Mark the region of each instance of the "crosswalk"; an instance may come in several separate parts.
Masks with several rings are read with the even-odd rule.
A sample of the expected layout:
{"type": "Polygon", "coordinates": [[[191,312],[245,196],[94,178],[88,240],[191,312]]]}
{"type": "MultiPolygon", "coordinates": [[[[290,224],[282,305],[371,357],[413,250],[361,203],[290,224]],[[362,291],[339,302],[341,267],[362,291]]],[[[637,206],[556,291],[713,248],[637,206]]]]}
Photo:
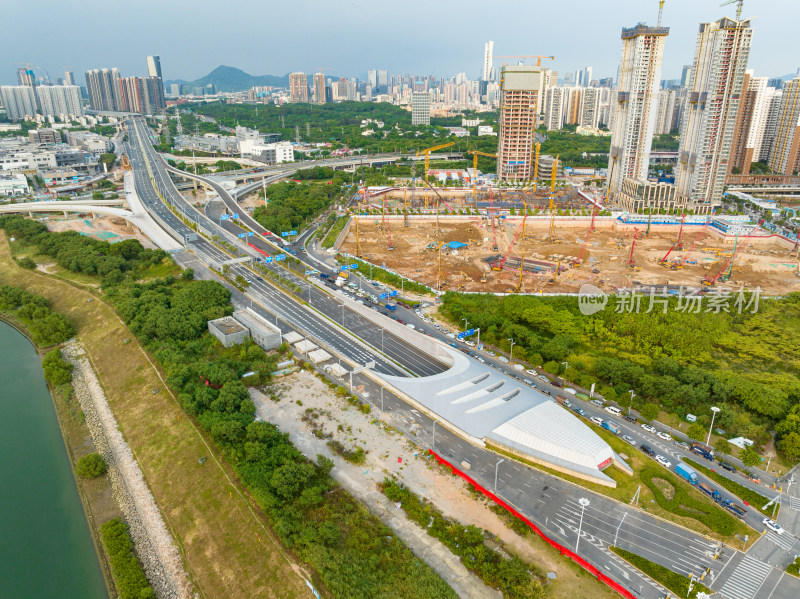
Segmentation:
{"type": "Polygon", "coordinates": [[[790,500],[789,507],[794,510],[800,511],[800,498],[792,496],[790,496],[790,500]]]}
{"type": "Polygon", "coordinates": [[[720,590],[720,595],[726,599],[753,599],[772,569],[770,565],[759,561],[749,556],[745,556],[742,560],[720,590]]]}
{"type": "Polygon", "coordinates": [[[797,539],[786,531],[783,534],[779,535],[769,529],[765,534],[766,538],[773,543],[788,552],[793,547],[797,541],[797,539]]]}

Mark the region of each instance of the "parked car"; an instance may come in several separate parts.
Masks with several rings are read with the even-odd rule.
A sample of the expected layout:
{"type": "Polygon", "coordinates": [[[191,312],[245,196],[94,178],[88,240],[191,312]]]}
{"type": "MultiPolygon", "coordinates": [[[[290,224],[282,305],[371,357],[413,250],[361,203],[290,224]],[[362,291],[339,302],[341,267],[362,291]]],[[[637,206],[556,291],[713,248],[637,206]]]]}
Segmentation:
{"type": "Polygon", "coordinates": [[[581,408],[577,406],[573,406],[575,407],[572,407],[573,411],[574,411],[581,416],[585,417],[586,414],[584,410],[581,408]]]}
{"type": "Polygon", "coordinates": [[[633,416],[629,414],[626,414],[624,417],[626,420],[632,423],[636,423],[637,421],[637,419],[633,416]]]}
{"type": "Polygon", "coordinates": [[[524,366],[520,364],[516,363],[512,365],[513,368],[518,371],[522,371],[524,370],[524,366]]]}
{"type": "Polygon", "coordinates": [[[665,432],[658,432],[657,435],[660,439],[667,441],[671,441],[673,440],[671,435],[665,432]]]}
{"type": "Polygon", "coordinates": [[[656,455],[654,451],[649,446],[645,444],[641,444],[640,446],[640,450],[647,455],[653,457],[656,455]]]}
{"type": "Polygon", "coordinates": [[[626,442],[633,446],[636,446],[636,442],[633,438],[628,435],[623,435],[621,438],[626,442]]]}
{"type": "Polygon", "coordinates": [[[666,468],[670,468],[671,466],[671,462],[661,455],[657,455],[655,458],[657,462],[666,468]]]}
{"type": "Polygon", "coordinates": [[[507,364],[509,363],[509,359],[504,356],[501,356],[497,359],[502,363],[507,364]]]}
{"type": "Polygon", "coordinates": [[[486,354],[492,357],[496,357],[498,355],[495,352],[491,351],[487,351],[486,354]]]}
{"type": "Polygon", "coordinates": [[[531,375],[534,376],[535,376],[538,374],[537,371],[536,371],[532,369],[527,369],[526,372],[531,375]]]}
{"type": "Polygon", "coordinates": [[[398,318],[397,321],[399,324],[404,325],[406,324],[404,320],[398,318]]]}
{"type": "Polygon", "coordinates": [[[600,418],[596,416],[592,416],[590,419],[591,422],[599,426],[600,426],[603,424],[603,420],[600,418]]]}
{"type": "Polygon", "coordinates": [[[656,429],[652,426],[646,423],[641,423],[641,428],[648,432],[653,433],[657,433],[656,429]]]}
{"type": "Polygon", "coordinates": [[[765,518],[761,521],[765,526],[779,535],[783,534],[784,530],[778,523],[773,520],[769,518],[765,518]]]}
{"type": "Polygon", "coordinates": [[[572,395],[576,395],[577,393],[577,391],[575,389],[566,387],[562,390],[565,390],[563,391],[572,395]]]}
{"type": "Polygon", "coordinates": [[[674,442],[676,446],[688,451],[690,450],[690,446],[686,442],[678,440],[674,442]]]}
{"type": "Polygon", "coordinates": [[[593,404],[596,406],[601,408],[605,405],[603,401],[598,399],[594,399],[589,402],[593,404]]]}
{"type": "Polygon", "coordinates": [[[551,381],[545,376],[543,375],[538,375],[538,378],[542,381],[548,383],[551,381]]]}
{"type": "Polygon", "coordinates": [[[726,461],[720,460],[719,465],[723,468],[731,472],[737,472],[737,468],[732,464],[726,461]]]}

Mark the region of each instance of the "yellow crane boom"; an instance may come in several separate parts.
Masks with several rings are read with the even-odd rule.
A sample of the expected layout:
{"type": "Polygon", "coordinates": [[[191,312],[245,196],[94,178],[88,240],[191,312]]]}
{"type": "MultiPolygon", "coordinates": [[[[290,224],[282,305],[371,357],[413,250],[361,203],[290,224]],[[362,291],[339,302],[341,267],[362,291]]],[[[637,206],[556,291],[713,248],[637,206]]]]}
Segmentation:
{"type": "Polygon", "coordinates": [[[416,156],[418,156],[423,153],[425,157],[425,165],[424,178],[426,182],[428,179],[430,160],[430,153],[453,145],[456,143],[454,142],[450,142],[444,144],[438,145],[431,148],[426,149],[417,151],[416,156]]]}
{"type": "Polygon", "coordinates": [[[468,153],[473,155],[473,194],[477,193],[476,192],[477,166],[478,160],[478,155],[487,157],[496,158],[498,154],[493,154],[475,150],[473,150],[468,152],[468,153]]]}

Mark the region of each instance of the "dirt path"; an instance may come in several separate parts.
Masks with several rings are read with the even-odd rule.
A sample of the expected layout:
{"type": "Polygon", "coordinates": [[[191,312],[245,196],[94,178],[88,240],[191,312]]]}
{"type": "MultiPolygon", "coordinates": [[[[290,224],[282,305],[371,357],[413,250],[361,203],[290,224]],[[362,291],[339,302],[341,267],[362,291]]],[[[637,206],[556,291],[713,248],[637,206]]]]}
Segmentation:
{"type": "Polygon", "coordinates": [[[182,564],[181,557],[160,513],[137,462],[119,430],[116,420],[109,406],[102,388],[80,344],[73,340],[64,349],[64,356],[75,367],[73,373],[73,388],[80,404],[95,445],[108,464],[114,494],[124,514],[140,560],[158,598],[179,599],[190,596],[191,585],[182,564]]]}
{"type": "MultiPolygon", "coordinates": [[[[447,517],[483,528],[500,539],[507,548],[542,570],[555,572],[558,578],[553,590],[561,591],[550,596],[571,596],[614,597],[614,593],[572,564],[563,559],[540,539],[532,535],[522,537],[509,528],[503,520],[489,508],[489,501],[472,493],[461,479],[446,473],[404,436],[388,427],[378,419],[380,414],[364,414],[338,396],[312,373],[300,370],[275,387],[280,400],[276,403],[257,391],[252,394],[259,416],[289,433],[296,446],[307,455],[312,456],[321,453],[334,459],[336,466],[332,474],[386,523],[396,529],[397,520],[387,521],[383,517],[401,515],[375,488],[387,476],[397,476],[415,493],[431,500],[447,517]],[[364,465],[356,466],[333,454],[320,434],[329,435],[350,450],[362,446],[367,453],[364,465]]],[[[466,596],[452,582],[452,570],[444,573],[426,557],[426,561],[462,596],[466,596]]],[[[444,547],[415,524],[405,520],[426,540],[444,547]]],[[[404,538],[412,550],[417,553],[417,543],[404,538]]],[[[458,560],[445,548],[451,559],[458,560]]]]}

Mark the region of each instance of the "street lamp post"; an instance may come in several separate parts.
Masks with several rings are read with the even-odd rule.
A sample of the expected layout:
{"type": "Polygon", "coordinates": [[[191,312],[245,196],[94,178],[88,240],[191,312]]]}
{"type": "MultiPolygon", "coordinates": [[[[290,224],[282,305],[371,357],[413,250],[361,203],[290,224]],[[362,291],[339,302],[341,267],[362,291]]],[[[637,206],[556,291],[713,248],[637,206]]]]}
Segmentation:
{"type": "Polygon", "coordinates": [[[513,338],[509,338],[510,344],[511,345],[510,350],[510,361],[513,361],[513,347],[515,344],[513,338]]]}
{"type": "Polygon", "coordinates": [[[720,410],[721,409],[715,406],[711,406],[712,415],[712,419],[707,438],[706,445],[709,445],[711,433],[713,429],[714,420],[716,415],[720,410]]]}
{"type": "Polygon", "coordinates": [[[623,522],[624,522],[626,515],[627,517],[627,512],[625,512],[617,528],[615,533],[615,537],[613,546],[617,548],[617,544],[618,534],[623,522]]]}
{"type": "Polygon", "coordinates": [[[635,393],[634,390],[629,390],[629,392],[631,395],[628,412],[628,415],[630,415],[631,410],[632,406],[632,402],[634,397],[635,397],[635,393]]]}
{"type": "Polygon", "coordinates": [[[465,324],[464,329],[462,329],[466,332],[468,330],[469,322],[467,318],[463,318],[462,320],[465,324]]]}
{"type": "Polygon", "coordinates": [[[577,554],[578,552],[579,543],[581,535],[582,526],[582,522],[585,508],[590,504],[589,500],[581,496],[578,500],[581,507],[581,515],[579,523],[578,536],[577,536],[575,553],[577,554]]]}
{"type": "Polygon", "coordinates": [[[497,491],[497,485],[499,466],[501,464],[505,461],[505,459],[501,459],[496,463],[495,472],[494,489],[494,493],[498,492],[497,491]]]}

